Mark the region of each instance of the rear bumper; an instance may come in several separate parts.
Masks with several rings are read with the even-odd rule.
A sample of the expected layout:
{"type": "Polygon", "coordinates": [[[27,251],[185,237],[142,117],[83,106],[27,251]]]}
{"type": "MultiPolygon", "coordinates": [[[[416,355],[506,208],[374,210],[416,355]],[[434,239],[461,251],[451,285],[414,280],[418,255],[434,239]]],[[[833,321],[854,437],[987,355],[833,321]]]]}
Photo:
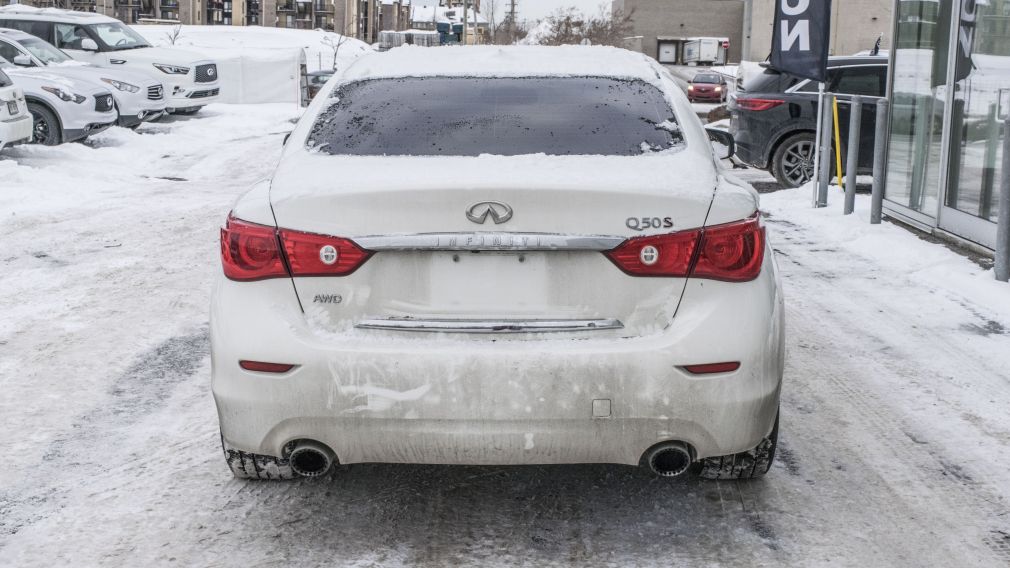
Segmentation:
{"type": "Polygon", "coordinates": [[[33,131],[33,125],[32,114],[25,113],[21,116],[16,118],[0,121],[0,149],[12,144],[30,141],[33,131]]]}
{"type": "Polygon", "coordinates": [[[252,453],[280,456],[287,441],[309,438],[331,446],[341,463],[367,462],[477,464],[615,463],[638,464],[643,451],[660,441],[679,440],[693,445],[699,458],[750,450],[771,430],[777,410],[783,365],[783,312],[771,251],[760,278],[744,285],[709,281],[689,281],[677,318],[670,328],[642,338],[596,340],[590,335],[551,335],[545,340],[511,340],[499,337],[425,334],[356,329],[337,335],[314,332],[301,313],[288,280],[237,283],[220,278],[215,290],[211,321],[213,389],[223,436],[229,446],[252,453]],[[237,362],[242,359],[297,364],[297,368],[283,376],[243,371],[237,362]],[[682,369],[683,364],[741,361],[737,372],[695,376],[682,369]]]}
{"type": "Polygon", "coordinates": [[[731,117],[731,133],[734,137],[736,157],[743,162],[758,169],[765,169],[769,166],[768,161],[768,155],[769,133],[756,130],[749,120],[740,118],[740,110],[733,110],[731,117]]]}

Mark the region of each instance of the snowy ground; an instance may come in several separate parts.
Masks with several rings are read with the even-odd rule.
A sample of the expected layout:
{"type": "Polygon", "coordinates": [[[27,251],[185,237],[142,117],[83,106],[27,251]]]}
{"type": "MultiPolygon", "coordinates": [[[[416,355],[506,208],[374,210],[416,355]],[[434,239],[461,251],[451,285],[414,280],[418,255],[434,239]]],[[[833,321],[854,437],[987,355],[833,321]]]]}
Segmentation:
{"type": "Polygon", "coordinates": [[[251,483],[232,480],[221,455],[209,380],[207,321],[210,279],[218,268],[217,229],[235,196],[271,170],[295,107],[214,105],[196,117],[101,134],[91,146],[18,147],[0,156],[0,240],[4,245],[0,283],[0,450],[8,457],[0,472],[0,565],[11,566],[106,565],[265,566],[297,561],[299,566],[493,565],[878,566],[1006,566],[1010,561],[1010,289],[972,261],[891,224],[869,227],[863,195],[856,215],[842,218],[837,192],[829,209],[811,210],[804,189],[765,194],[762,201],[788,294],[788,357],[779,458],[766,480],[748,483],[659,480],[625,466],[477,467],[354,465],[326,479],[285,483],[251,483]]]}

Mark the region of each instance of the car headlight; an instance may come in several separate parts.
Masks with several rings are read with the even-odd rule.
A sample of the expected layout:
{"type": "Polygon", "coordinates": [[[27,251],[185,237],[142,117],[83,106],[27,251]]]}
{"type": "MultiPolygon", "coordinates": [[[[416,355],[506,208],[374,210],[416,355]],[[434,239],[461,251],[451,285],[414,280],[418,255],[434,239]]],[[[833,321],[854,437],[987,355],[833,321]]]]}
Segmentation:
{"type": "Polygon", "coordinates": [[[719,86],[718,86],[714,88],[715,92],[721,92],[722,90],[723,89],[719,86]]]}
{"type": "Polygon", "coordinates": [[[169,74],[182,75],[188,74],[190,68],[186,67],[164,64],[154,63],[153,65],[158,69],[165,73],[169,74]]]}
{"type": "Polygon", "coordinates": [[[80,104],[88,99],[84,96],[66,91],[58,87],[42,86],[42,89],[56,96],[62,100],[68,102],[72,102],[80,104]]]}
{"type": "Polygon", "coordinates": [[[139,91],[140,87],[135,85],[120,81],[108,78],[102,78],[101,80],[121,91],[125,91],[131,93],[135,93],[139,91]]]}

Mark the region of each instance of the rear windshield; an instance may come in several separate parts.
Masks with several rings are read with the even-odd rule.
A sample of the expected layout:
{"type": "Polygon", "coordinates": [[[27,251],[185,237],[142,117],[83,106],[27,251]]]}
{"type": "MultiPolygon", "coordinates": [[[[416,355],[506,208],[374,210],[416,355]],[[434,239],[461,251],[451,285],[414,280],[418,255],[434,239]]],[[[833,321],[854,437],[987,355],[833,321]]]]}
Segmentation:
{"type": "Polygon", "coordinates": [[[346,84],[333,91],[333,104],[318,116],[306,144],[317,151],[338,155],[393,155],[438,156],[519,155],[542,153],[552,155],[633,155],[668,150],[684,144],[672,110],[660,89],[641,81],[586,77],[574,78],[507,78],[434,77],[371,80],[346,84]]]}
{"type": "Polygon", "coordinates": [[[10,86],[13,84],[9,77],[0,69],[0,87],[5,87],[10,86]]]}

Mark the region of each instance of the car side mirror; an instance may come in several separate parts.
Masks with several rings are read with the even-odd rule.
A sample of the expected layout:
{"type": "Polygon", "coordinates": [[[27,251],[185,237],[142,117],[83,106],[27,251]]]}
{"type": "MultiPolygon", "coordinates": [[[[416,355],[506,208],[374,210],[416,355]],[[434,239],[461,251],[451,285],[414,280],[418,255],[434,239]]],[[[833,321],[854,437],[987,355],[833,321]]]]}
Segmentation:
{"type": "Polygon", "coordinates": [[[706,132],[708,135],[715,156],[719,159],[727,159],[731,157],[735,154],[735,142],[734,138],[728,131],[716,128],[706,127],[706,132]]]}
{"type": "Polygon", "coordinates": [[[13,57],[12,63],[17,66],[25,67],[29,67],[34,66],[29,56],[24,54],[20,54],[13,57]]]}
{"type": "Polygon", "coordinates": [[[93,51],[98,52],[98,44],[93,39],[89,38],[82,39],[80,44],[82,50],[87,51],[93,51]]]}

